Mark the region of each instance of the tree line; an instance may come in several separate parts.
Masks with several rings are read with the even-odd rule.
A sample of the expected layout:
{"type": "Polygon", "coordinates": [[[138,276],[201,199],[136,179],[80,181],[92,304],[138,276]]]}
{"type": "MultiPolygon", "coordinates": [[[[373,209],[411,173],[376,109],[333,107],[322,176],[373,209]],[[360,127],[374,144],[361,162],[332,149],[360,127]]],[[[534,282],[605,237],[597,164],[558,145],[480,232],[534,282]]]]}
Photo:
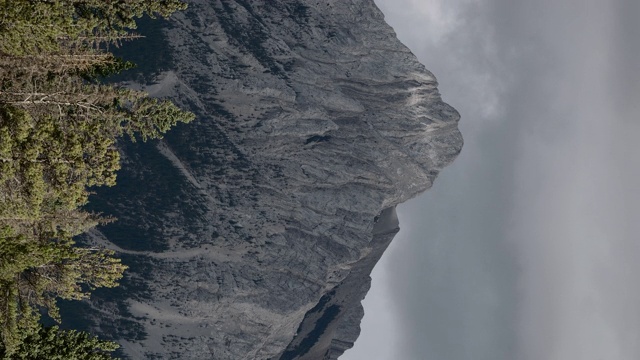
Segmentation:
{"type": "Polygon", "coordinates": [[[57,299],[79,300],[88,298],[94,288],[116,286],[126,268],[112,251],[96,247],[80,247],[73,238],[97,225],[113,219],[84,210],[92,187],[114,186],[120,163],[117,143],[126,139],[132,141],[158,138],[177,123],[192,121],[195,115],[180,109],[170,101],[150,97],[143,92],[103,82],[105,77],[130,68],[134,65],[116,57],[107,48],[136,39],[136,20],[145,15],[167,17],[176,11],[185,9],[187,4],[173,0],[0,0],[0,359],[112,359],[110,353],[118,347],[115,343],[100,340],[86,333],[41,326],[42,313],[59,322],[57,299]]]}

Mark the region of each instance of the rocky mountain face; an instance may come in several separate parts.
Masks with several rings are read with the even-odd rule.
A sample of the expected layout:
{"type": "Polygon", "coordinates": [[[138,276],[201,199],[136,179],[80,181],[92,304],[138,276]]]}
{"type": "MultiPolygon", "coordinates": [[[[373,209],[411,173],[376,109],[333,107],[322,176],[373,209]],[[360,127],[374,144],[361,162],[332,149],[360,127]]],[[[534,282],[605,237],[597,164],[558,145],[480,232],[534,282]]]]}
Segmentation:
{"type": "Polygon", "coordinates": [[[198,115],[194,123],[180,126],[159,142],[122,144],[124,164],[115,188],[100,189],[92,200],[93,208],[116,216],[120,220],[92,232],[83,240],[117,250],[130,268],[121,288],[97,291],[91,302],[73,306],[68,313],[82,311],[91,330],[121,342],[124,357],[140,359],[336,359],[357,340],[363,310],[360,304],[370,286],[369,274],[398,229],[394,206],[430,188],[438,172],[461,151],[462,139],[457,127],[459,114],[440,99],[435,78],[397,38],[372,0],[191,0],[189,10],[174,16],[164,30],[168,47],[155,50],[172,55],[173,65],[146,89],[155,96],[169,97],[198,115]]]}

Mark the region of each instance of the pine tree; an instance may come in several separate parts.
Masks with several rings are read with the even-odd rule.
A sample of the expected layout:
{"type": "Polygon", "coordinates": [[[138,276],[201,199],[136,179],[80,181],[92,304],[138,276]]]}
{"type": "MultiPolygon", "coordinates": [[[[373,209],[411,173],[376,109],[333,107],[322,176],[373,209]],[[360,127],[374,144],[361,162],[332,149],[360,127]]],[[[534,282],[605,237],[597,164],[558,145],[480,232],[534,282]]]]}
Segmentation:
{"type": "Polygon", "coordinates": [[[43,309],[55,320],[59,320],[56,299],[86,299],[94,288],[116,286],[126,267],[107,250],[99,248],[83,248],[75,244],[74,237],[98,224],[111,220],[80,210],[86,204],[91,187],[114,184],[120,164],[117,142],[126,135],[132,140],[158,138],[176,123],[193,121],[194,115],[181,110],[169,101],[151,98],[144,92],[101,84],[100,78],[131,67],[130,63],[123,61],[104,51],[106,45],[140,37],[128,31],[136,28],[135,20],[143,15],[168,17],[171,13],[187,6],[178,0],[0,0],[0,354],[7,359],[106,359],[114,344],[102,342],[81,333],[60,331],[56,328],[43,329],[38,322],[43,309]]]}
{"type": "Polygon", "coordinates": [[[71,0],[72,3],[79,18],[87,19],[97,22],[96,29],[103,31],[113,31],[120,34],[123,30],[136,29],[136,24],[135,20],[146,14],[153,18],[159,15],[167,19],[173,13],[177,11],[186,9],[187,5],[181,1],[177,0],[115,0],[111,1],[97,0],[71,0]]]}
{"type": "Polygon", "coordinates": [[[119,168],[119,154],[114,145],[116,139],[104,130],[98,118],[93,123],[80,121],[64,123],[64,119],[44,114],[40,119],[34,119],[24,110],[6,107],[0,110],[0,116],[4,115],[0,124],[0,165],[3,171],[0,175],[0,192],[3,198],[0,204],[0,220],[10,218],[37,219],[44,213],[51,212],[57,208],[72,209],[85,204],[88,196],[87,187],[101,185],[114,185],[116,172],[119,168]]]}
{"type": "Polygon", "coordinates": [[[60,51],[59,39],[74,38],[84,33],[90,32],[98,23],[93,19],[75,17],[74,9],[63,1],[53,0],[49,1],[11,0],[0,0],[0,53],[18,56],[22,55],[56,53],[60,51]]]}
{"type": "Polygon", "coordinates": [[[64,54],[31,55],[17,56],[0,56],[0,76],[5,79],[15,80],[17,78],[21,78],[29,79],[39,76],[43,76],[51,78],[54,76],[61,76],[65,74],[90,74],[103,75],[113,74],[133,67],[132,63],[124,61],[115,57],[110,53],[97,52],[88,48],[82,51],[75,51],[64,54]]]}
{"type": "MultiPolygon", "coordinates": [[[[34,77],[28,84],[17,89],[9,88],[0,94],[0,128],[0,138],[3,144],[0,150],[0,160],[4,175],[0,175],[0,188],[12,189],[13,202],[28,206],[23,209],[6,209],[14,213],[26,213],[37,217],[42,206],[51,201],[68,208],[84,205],[88,197],[87,188],[92,186],[113,185],[119,165],[119,154],[115,145],[118,139],[126,134],[133,140],[157,138],[179,122],[189,122],[194,118],[193,114],[181,110],[171,102],[148,97],[145,92],[97,84],[88,84],[78,76],[51,80],[34,77]]],[[[0,219],[4,216],[0,205],[0,219]]]]}
{"type": "Polygon", "coordinates": [[[37,326],[40,315],[39,309],[46,309],[51,318],[60,321],[56,302],[58,298],[70,300],[81,300],[89,297],[91,291],[100,287],[114,287],[126,268],[119,260],[113,257],[113,252],[98,248],[83,248],[74,246],[73,236],[77,235],[96,223],[96,217],[89,214],[77,212],[73,215],[66,213],[56,219],[51,218],[46,221],[34,222],[29,229],[23,222],[18,225],[31,230],[18,234],[12,226],[0,227],[0,295],[0,334],[5,348],[12,352],[29,331],[37,326]]]}
{"type": "Polygon", "coordinates": [[[153,18],[159,15],[166,18],[176,11],[185,9],[188,5],[177,0],[12,0],[0,0],[0,53],[13,55],[48,54],[60,52],[61,44],[86,43],[98,41],[98,43],[110,43],[129,36],[128,32],[137,27],[135,20],[146,14],[153,18]]]}
{"type": "Polygon", "coordinates": [[[117,344],[109,341],[103,341],[85,332],[80,332],[72,330],[60,330],[58,326],[46,327],[39,326],[31,330],[25,337],[16,347],[16,349],[9,353],[0,345],[0,358],[10,360],[112,360],[110,353],[119,347],[117,344]]]}

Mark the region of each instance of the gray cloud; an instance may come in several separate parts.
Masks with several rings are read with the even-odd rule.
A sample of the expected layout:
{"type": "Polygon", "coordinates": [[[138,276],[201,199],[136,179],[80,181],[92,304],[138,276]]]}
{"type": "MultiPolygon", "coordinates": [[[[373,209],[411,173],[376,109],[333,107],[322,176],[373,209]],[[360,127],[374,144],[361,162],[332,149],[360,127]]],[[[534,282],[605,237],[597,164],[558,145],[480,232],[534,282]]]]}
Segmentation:
{"type": "MultiPolygon", "coordinates": [[[[400,327],[394,358],[447,360],[476,359],[639,359],[640,349],[636,344],[640,329],[640,287],[635,279],[640,271],[640,245],[634,235],[638,233],[640,163],[637,143],[640,91],[640,26],[637,22],[640,6],[637,1],[550,1],[468,0],[446,1],[378,0],[377,2],[400,37],[438,78],[443,98],[461,112],[465,148],[456,162],[442,173],[431,191],[398,209],[403,230],[390,248],[382,270],[388,280],[386,293],[370,295],[385,298],[400,327]]],[[[358,347],[384,343],[385,329],[359,341],[347,359],[358,359],[358,347]]],[[[390,310],[364,307],[367,314],[390,310]]]]}

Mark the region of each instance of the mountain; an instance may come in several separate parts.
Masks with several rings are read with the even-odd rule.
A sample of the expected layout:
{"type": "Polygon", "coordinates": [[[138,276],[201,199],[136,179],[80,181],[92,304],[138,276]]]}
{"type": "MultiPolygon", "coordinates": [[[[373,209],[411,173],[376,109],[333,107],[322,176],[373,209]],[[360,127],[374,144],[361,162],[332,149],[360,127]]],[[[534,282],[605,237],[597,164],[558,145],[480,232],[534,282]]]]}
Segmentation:
{"type": "Polygon", "coordinates": [[[441,100],[435,78],[397,38],[372,0],[313,1],[309,0],[192,0],[187,11],[174,15],[148,43],[142,56],[163,69],[153,83],[144,86],[154,96],[169,97],[197,114],[196,122],[178,127],[159,142],[121,144],[124,163],[115,188],[99,189],[90,202],[93,209],[117,216],[117,222],[92,231],[83,241],[117,250],[130,269],[121,288],[97,291],[90,302],[65,306],[67,314],[82,314],[84,327],[122,343],[122,355],[136,359],[336,359],[357,340],[363,310],[360,304],[370,286],[370,272],[399,228],[394,207],[430,188],[439,171],[456,157],[462,146],[457,112],[441,100]]]}

